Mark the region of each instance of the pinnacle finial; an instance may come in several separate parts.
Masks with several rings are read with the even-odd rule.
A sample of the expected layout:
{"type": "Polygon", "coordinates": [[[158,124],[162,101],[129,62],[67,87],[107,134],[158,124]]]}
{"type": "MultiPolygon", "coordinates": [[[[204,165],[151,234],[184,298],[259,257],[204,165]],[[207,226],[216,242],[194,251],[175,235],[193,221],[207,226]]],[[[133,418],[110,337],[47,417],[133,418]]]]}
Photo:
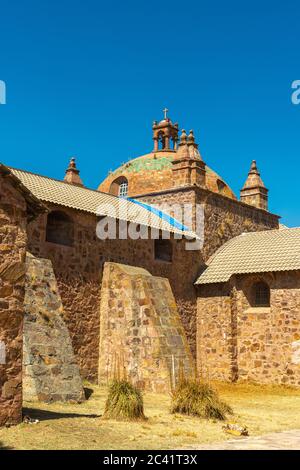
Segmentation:
{"type": "Polygon", "coordinates": [[[257,167],[256,160],[252,160],[251,166],[250,169],[249,174],[255,174],[260,175],[260,173],[257,167]]]}
{"type": "Polygon", "coordinates": [[[71,157],[68,168],[67,167],[66,173],[64,179],[64,181],[74,185],[83,186],[83,184],[79,174],[80,173],[76,166],[76,161],[75,157],[71,157]]]}
{"type": "Polygon", "coordinates": [[[71,157],[69,164],[69,169],[76,169],[76,161],[75,157],[71,157]]]}
{"type": "Polygon", "coordinates": [[[252,160],[248,176],[244,185],[240,193],[241,201],[265,210],[267,210],[268,206],[268,191],[263,182],[261,178],[260,173],[255,160],[252,160]]]}
{"type": "Polygon", "coordinates": [[[188,137],[188,143],[195,143],[195,140],[193,130],[190,130],[188,137]]]}
{"type": "Polygon", "coordinates": [[[167,120],[168,116],[167,115],[169,110],[167,110],[169,109],[165,107],[163,110],[164,115],[164,119],[167,120]]]}
{"type": "Polygon", "coordinates": [[[185,130],[183,128],[181,134],[180,138],[180,142],[179,145],[183,145],[187,143],[187,135],[185,130]]]}
{"type": "Polygon", "coordinates": [[[252,161],[248,175],[247,179],[243,187],[243,189],[251,188],[256,187],[265,188],[265,186],[260,176],[260,172],[257,166],[256,161],[257,160],[252,160],[252,161]]]}

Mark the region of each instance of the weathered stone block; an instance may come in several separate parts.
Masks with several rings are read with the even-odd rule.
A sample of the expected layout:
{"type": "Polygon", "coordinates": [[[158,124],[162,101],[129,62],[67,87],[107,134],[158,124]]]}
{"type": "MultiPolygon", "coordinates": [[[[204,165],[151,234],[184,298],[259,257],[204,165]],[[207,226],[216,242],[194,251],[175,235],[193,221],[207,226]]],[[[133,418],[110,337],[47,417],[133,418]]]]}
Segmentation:
{"type": "Polygon", "coordinates": [[[167,391],[178,377],[179,365],[182,361],[183,366],[187,372],[193,369],[193,361],[178,311],[174,308],[175,302],[168,280],[151,276],[145,269],[112,263],[106,263],[104,269],[100,310],[100,339],[99,382],[107,382],[111,377],[118,361],[121,368],[125,366],[126,374],[139,386],[152,391],[167,391]],[[112,307],[110,300],[115,278],[122,279],[118,286],[118,292],[114,290],[116,302],[112,307]],[[118,311],[118,304],[126,295],[128,299],[128,304],[122,304],[123,315],[121,318],[118,311]],[[167,325],[172,324],[172,329],[167,325]]]}
{"type": "Polygon", "coordinates": [[[23,368],[24,400],[55,401],[84,401],[84,392],[69,333],[63,319],[63,309],[55,277],[50,260],[36,258],[28,253],[26,264],[25,308],[24,331],[24,353],[23,368]]]}

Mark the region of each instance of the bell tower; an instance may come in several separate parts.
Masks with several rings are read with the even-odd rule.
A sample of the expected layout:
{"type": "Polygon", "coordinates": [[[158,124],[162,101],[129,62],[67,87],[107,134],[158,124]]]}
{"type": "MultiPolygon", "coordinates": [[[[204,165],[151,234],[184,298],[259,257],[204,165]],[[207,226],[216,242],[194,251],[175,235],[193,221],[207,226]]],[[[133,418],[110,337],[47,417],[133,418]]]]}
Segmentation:
{"type": "Polygon", "coordinates": [[[153,128],[153,133],[154,147],[153,152],[166,151],[176,151],[177,149],[178,133],[179,129],[178,127],[178,123],[173,124],[167,114],[169,110],[166,108],[163,110],[164,114],[164,119],[159,122],[154,120],[152,130],[153,128]]]}

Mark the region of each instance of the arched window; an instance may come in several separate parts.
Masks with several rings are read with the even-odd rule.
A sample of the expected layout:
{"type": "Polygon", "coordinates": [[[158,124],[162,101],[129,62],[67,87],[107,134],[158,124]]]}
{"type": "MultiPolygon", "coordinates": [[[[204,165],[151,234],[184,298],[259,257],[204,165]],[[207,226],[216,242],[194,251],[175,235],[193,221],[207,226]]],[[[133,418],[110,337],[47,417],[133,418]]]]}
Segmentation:
{"type": "Polygon", "coordinates": [[[48,214],[47,220],[46,233],[46,241],[66,246],[73,246],[74,240],[74,224],[71,218],[66,214],[62,211],[53,211],[48,214]]]}
{"type": "Polygon", "coordinates": [[[127,197],[128,193],[128,183],[127,181],[123,181],[119,186],[119,194],[117,194],[121,197],[127,197]]]}
{"type": "Polygon", "coordinates": [[[154,255],[156,260],[158,260],[168,262],[172,262],[173,249],[171,241],[167,239],[158,239],[154,240],[154,255]]]}
{"type": "Polygon", "coordinates": [[[270,305],[270,289],[268,285],[264,282],[260,281],[260,282],[255,283],[252,288],[253,290],[253,303],[255,307],[269,307],[270,305]]]}
{"type": "Polygon", "coordinates": [[[226,189],[226,185],[223,181],[219,179],[217,179],[217,184],[219,193],[222,193],[220,194],[224,193],[225,187],[226,189]]]}
{"type": "Polygon", "coordinates": [[[128,195],[128,181],[126,177],[122,176],[113,181],[110,187],[110,194],[111,194],[122,197],[127,197],[128,195]]]}
{"type": "Polygon", "coordinates": [[[160,132],[158,135],[158,146],[159,150],[164,150],[165,148],[165,136],[163,132],[160,132]]]}

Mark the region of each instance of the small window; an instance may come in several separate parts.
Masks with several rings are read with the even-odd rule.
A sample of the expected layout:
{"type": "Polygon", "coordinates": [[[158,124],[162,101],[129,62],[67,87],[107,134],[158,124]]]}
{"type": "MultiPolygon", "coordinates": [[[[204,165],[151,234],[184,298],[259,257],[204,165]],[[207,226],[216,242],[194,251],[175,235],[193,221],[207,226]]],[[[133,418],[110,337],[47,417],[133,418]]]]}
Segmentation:
{"type": "Polygon", "coordinates": [[[172,253],[173,255],[172,245],[171,241],[166,239],[158,239],[154,241],[154,243],[155,259],[158,260],[168,262],[172,262],[172,253]]]}
{"type": "Polygon", "coordinates": [[[270,289],[268,285],[266,283],[262,282],[257,282],[253,287],[253,296],[254,306],[257,307],[270,307],[270,289]]]}
{"type": "Polygon", "coordinates": [[[49,214],[47,218],[46,235],[46,241],[66,246],[73,246],[74,240],[74,224],[72,220],[68,215],[61,211],[54,211],[49,214]]]}
{"type": "Polygon", "coordinates": [[[126,177],[122,176],[120,176],[111,183],[110,190],[110,194],[121,197],[127,197],[128,195],[128,181],[126,177]]]}
{"type": "Polygon", "coordinates": [[[121,183],[119,187],[119,197],[127,197],[128,193],[128,183],[129,182],[125,181],[121,183]]]}
{"type": "Polygon", "coordinates": [[[226,188],[226,185],[222,180],[218,179],[217,182],[218,189],[219,193],[223,194],[226,188]]]}

